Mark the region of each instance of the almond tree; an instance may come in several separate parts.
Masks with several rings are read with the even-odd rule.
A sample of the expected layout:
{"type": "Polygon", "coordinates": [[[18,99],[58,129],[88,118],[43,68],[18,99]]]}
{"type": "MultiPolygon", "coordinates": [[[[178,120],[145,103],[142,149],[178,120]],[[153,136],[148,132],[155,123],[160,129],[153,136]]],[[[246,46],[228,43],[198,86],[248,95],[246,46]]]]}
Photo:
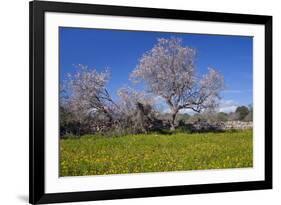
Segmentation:
{"type": "Polygon", "coordinates": [[[148,125],[154,116],[154,110],[153,106],[155,102],[154,103],[154,98],[150,95],[144,92],[139,92],[129,87],[123,87],[119,89],[117,93],[120,99],[119,102],[119,111],[122,116],[120,119],[122,119],[122,123],[127,125],[125,126],[131,126],[132,129],[135,133],[137,131],[146,132],[149,125],[148,125]]]}
{"type": "Polygon", "coordinates": [[[117,91],[117,95],[118,95],[120,99],[119,102],[119,107],[121,112],[126,115],[131,116],[129,115],[134,115],[137,108],[137,104],[140,103],[144,105],[148,105],[152,107],[154,104],[155,103],[154,100],[153,96],[150,95],[144,92],[138,91],[130,87],[122,87],[117,91]]]}
{"type": "Polygon", "coordinates": [[[94,69],[90,69],[86,66],[79,64],[77,67],[78,71],[73,74],[68,74],[68,78],[66,82],[67,91],[69,96],[68,100],[69,106],[72,112],[82,121],[84,116],[91,115],[92,113],[99,112],[104,114],[108,117],[111,122],[112,118],[112,107],[117,106],[112,99],[109,93],[106,88],[106,85],[110,77],[110,72],[107,70],[100,72],[94,69]]]}
{"type": "Polygon", "coordinates": [[[170,108],[171,116],[170,125],[171,123],[171,130],[175,130],[175,119],[178,112],[183,109],[189,109],[198,112],[208,108],[215,107],[219,98],[219,93],[223,87],[223,77],[215,69],[209,68],[209,72],[200,79],[196,76],[195,65],[196,52],[194,49],[182,46],[182,40],[177,38],[172,38],[168,39],[160,38],[157,43],[152,49],[144,54],[139,61],[138,65],[132,73],[131,78],[137,82],[143,81],[146,85],[149,92],[162,97],[170,108]]]}

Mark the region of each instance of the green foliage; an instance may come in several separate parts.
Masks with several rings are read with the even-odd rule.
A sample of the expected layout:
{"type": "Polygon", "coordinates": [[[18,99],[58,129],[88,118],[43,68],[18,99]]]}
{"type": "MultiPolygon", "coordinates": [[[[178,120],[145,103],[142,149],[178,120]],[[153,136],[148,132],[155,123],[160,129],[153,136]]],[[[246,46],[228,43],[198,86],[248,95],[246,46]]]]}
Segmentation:
{"type": "Polygon", "coordinates": [[[237,106],[235,113],[239,114],[238,115],[238,120],[243,120],[249,113],[249,109],[245,106],[239,106],[238,108],[237,106]]]}
{"type": "Polygon", "coordinates": [[[177,119],[176,117],[177,121],[181,121],[186,122],[190,117],[190,115],[186,113],[181,114],[183,113],[178,113],[177,115],[177,119]]]}
{"type": "Polygon", "coordinates": [[[248,105],[249,111],[248,115],[244,118],[244,121],[253,121],[253,108],[252,104],[250,104],[248,105]]]}
{"type": "Polygon", "coordinates": [[[249,121],[253,121],[253,112],[249,112],[248,115],[242,120],[249,122],[249,121]]]}
{"type": "Polygon", "coordinates": [[[88,135],[78,138],[60,139],[60,176],[71,176],[94,175],[132,173],[155,172],[171,171],[190,170],[217,169],[228,168],[249,167],[253,167],[253,153],[252,130],[216,133],[182,133],[180,132],[164,134],[154,133],[148,134],[130,135],[119,137],[106,137],[95,135],[88,135]]]}
{"type": "Polygon", "coordinates": [[[222,122],[226,122],[228,120],[228,116],[227,113],[223,112],[219,112],[217,115],[217,121],[222,122]]]}

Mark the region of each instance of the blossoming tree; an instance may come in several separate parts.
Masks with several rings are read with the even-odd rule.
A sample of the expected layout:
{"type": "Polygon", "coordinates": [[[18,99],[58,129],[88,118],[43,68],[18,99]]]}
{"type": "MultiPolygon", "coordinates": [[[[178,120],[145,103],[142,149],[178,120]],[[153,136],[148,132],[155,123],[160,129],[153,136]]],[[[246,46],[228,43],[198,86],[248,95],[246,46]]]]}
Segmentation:
{"type": "Polygon", "coordinates": [[[127,126],[131,126],[131,130],[135,133],[140,132],[147,132],[147,131],[151,125],[152,120],[153,122],[155,112],[154,108],[154,104],[155,102],[153,97],[149,94],[142,91],[136,91],[135,89],[128,87],[123,87],[119,89],[117,93],[120,99],[118,104],[119,106],[119,111],[123,117],[119,118],[122,119],[122,124],[127,126]]]}
{"type": "Polygon", "coordinates": [[[96,112],[100,112],[104,114],[112,121],[112,111],[113,107],[118,106],[114,102],[106,89],[106,85],[110,77],[110,72],[107,70],[100,72],[94,69],[90,69],[86,66],[79,64],[77,67],[78,69],[76,73],[68,75],[67,85],[66,86],[68,90],[69,96],[68,102],[71,109],[73,113],[74,113],[78,116],[86,116],[92,114],[96,112]]]}
{"type": "Polygon", "coordinates": [[[143,54],[137,66],[131,75],[131,78],[137,82],[144,82],[147,87],[147,91],[163,98],[169,107],[171,114],[171,118],[170,122],[171,126],[171,130],[175,130],[175,120],[178,112],[183,109],[189,109],[198,112],[208,108],[212,108],[216,106],[219,98],[219,92],[223,89],[224,83],[223,76],[218,73],[215,69],[209,68],[209,72],[200,79],[196,74],[195,63],[196,55],[196,51],[189,47],[182,46],[182,39],[174,38],[167,39],[161,38],[151,50],[143,54]]]}

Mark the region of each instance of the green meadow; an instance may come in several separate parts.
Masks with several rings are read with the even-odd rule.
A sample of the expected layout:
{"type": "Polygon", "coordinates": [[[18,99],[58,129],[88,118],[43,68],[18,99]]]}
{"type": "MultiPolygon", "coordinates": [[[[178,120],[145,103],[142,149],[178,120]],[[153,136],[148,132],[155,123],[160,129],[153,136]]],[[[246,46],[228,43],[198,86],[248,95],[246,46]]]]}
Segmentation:
{"type": "Polygon", "coordinates": [[[60,139],[60,176],[72,176],[95,175],[133,173],[158,172],[171,171],[196,170],[215,169],[253,167],[253,137],[252,130],[246,130],[244,131],[230,131],[214,133],[184,133],[184,132],[161,134],[157,133],[130,135],[115,137],[107,137],[103,136],[87,135],[77,138],[60,139]]]}

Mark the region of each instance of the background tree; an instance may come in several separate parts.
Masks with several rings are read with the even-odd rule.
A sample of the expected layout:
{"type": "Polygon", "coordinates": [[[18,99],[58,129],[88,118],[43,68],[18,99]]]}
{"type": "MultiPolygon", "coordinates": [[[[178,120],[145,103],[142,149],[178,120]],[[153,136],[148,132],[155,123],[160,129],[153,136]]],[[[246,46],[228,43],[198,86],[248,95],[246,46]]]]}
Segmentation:
{"type": "Polygon", "coordinates": [[[249,112],[244,119],[244,121],[253,121],[253,107],[251,103],[250,105],[248,105],[249,112]]]}
{"type": "Polygon", "coordinates": [[[168,39],[160,38],[154,47],[143,55],[139,61],[139,63],[131,75],[132,78],[137,82],[144,81],[147,86],[149,92],[162,97],[170,108],[171,116],[170,125],[171,123],[171,130],[175,130],[175,118],[180,109],[190,109],[196,112],[199,112],[204,109],[216,106],[219,98],[219,93],[223,87],[223,78],[216,70],[209,68],[209,72],[200,79],[196,76],[195,69],[195,63],[196,51],[191,48],[182,46],[182,42],[181,39],[175,38],[168,39]]]}
{"type": "Polygon", "coordinates": [[[224,112],[221,112],[217,113],[217,121],[222,122],[226,122],[228,119],[228,114],[224,112]]]}
{"type": "Polygon", "coordinates": [[[229,113],[228,114],[228,121],[234,121],[238,120],[239,116],[236,112],[231,112],[229,113]]]}
{"type": "Polygon", "coordinates": [[[244,106],[241,106],[237,107],[235,112],[238,116],[238,120],[242,120],[249,114],[249,110],[248,107],[244,106]]]}
{"type": "Polygon", "coordinates": [[[188,122],[188,120],[189,120],[191,116],[187,113],[179,113],[177,116],[177,120],[179,121],[188,122]]]}

